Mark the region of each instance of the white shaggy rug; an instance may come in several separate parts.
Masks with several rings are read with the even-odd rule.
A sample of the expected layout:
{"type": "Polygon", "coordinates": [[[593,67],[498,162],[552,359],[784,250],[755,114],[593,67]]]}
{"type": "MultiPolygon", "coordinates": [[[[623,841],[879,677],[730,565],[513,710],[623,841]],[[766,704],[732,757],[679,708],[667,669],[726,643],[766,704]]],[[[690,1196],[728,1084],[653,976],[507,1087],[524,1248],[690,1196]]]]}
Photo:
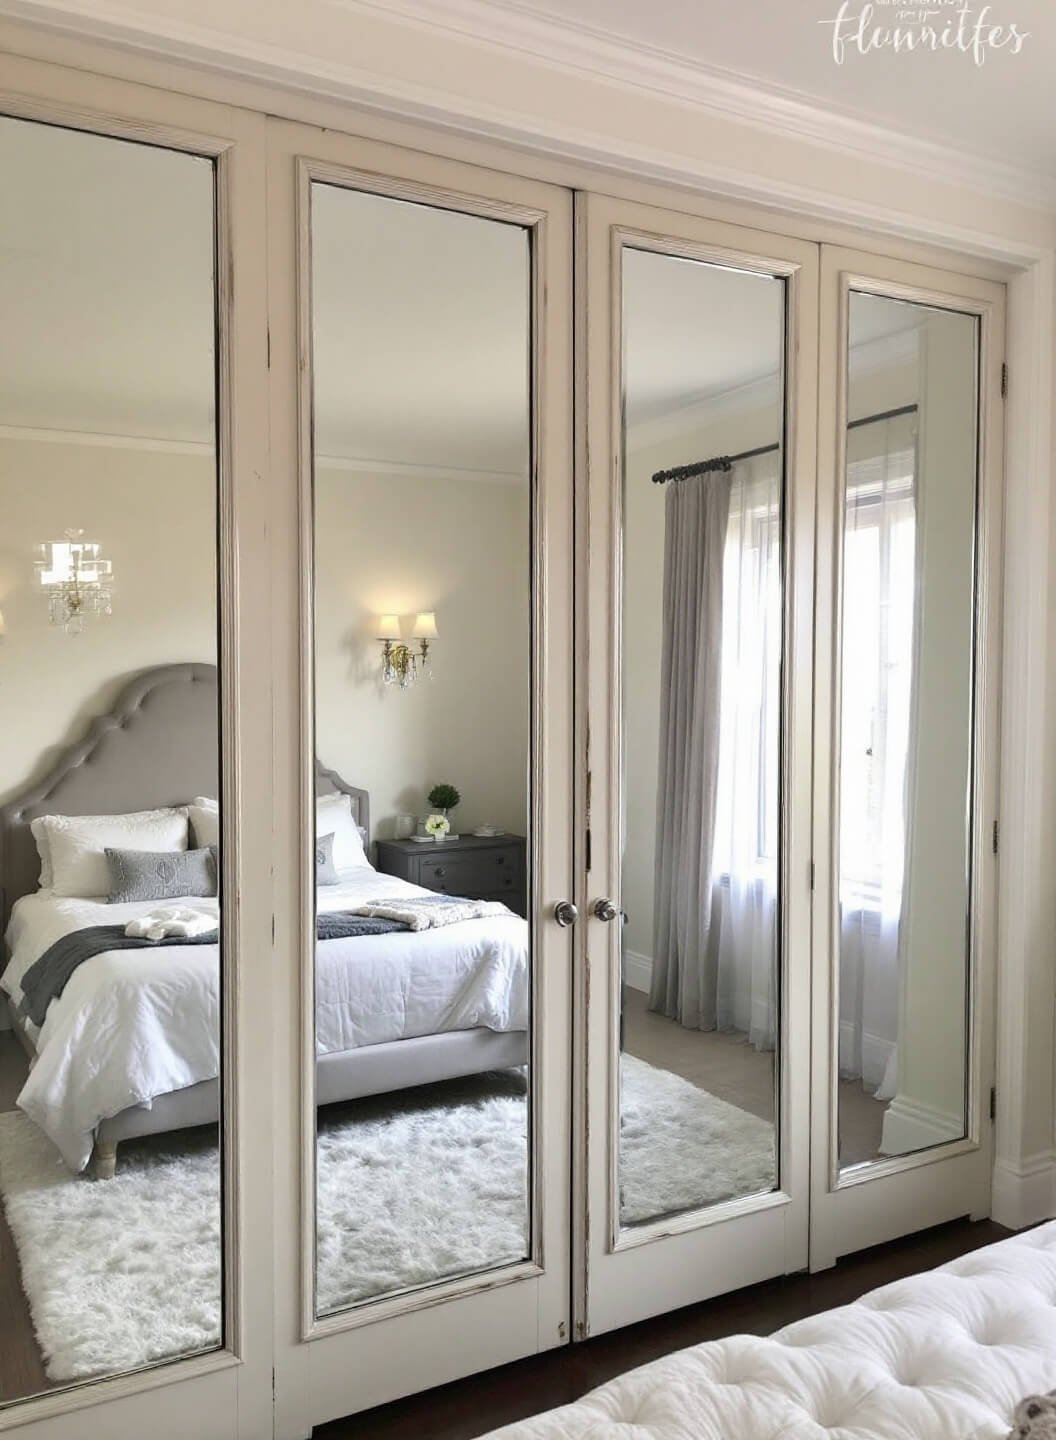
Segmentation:
{"type": "MultiPolygon", "coordinates": [[[[20,1258],[23,1283],[49,1379],[59,1382],[123,1370],[219,1344],[220,1253],[217,1151],[208,1131],[124,1144],[114,1180],[96,1183],[70,1176],[48,1139],[20,1112],[0,1113],[0,1190],[20,1258]]],[[[517,1071],[408,1092],[328,1109],[321,1116],[319,1149],[318,1307],[323,1313],[371,1296],[517,1260],[526,1253],[526,1116],[524,1080],[517,1071]]],[[[677,1077],[626,1055],[622,1061],[621,1216],[626,1224],[774,1185],[773,1126],[677,1077]]]]}

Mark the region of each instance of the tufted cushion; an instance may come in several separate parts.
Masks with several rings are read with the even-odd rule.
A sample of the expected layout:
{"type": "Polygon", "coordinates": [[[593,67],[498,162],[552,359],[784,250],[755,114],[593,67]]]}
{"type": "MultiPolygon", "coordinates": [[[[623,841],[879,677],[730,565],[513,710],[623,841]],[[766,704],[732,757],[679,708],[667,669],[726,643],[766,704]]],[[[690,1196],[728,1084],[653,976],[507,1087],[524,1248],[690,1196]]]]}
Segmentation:
{"type": "Polygon", "coordinates": [[[953,1261],[940,1269],[895,1282],[846,1307],[801,1320],[769,1337],[736,1335],[679,1352],[611,1381],[575,1403],[491,1433],[492,1440],[761,1440],[1006,1440],[1018,1402],[1026,1395],[1056,1387],[1056,1221],[953,1261]]]}

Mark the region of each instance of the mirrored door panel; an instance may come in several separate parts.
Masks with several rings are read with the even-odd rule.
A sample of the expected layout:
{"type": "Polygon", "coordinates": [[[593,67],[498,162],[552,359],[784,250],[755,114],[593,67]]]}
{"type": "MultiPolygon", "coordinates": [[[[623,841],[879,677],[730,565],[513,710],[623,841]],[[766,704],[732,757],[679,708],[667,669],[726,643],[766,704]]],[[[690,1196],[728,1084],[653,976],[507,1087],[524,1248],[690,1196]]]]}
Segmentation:
{"type": "Polygon", "coordinates": [[[531,970],[529,931],[532,683],[530,235],[519,225],[316,181],[310,187],[313,384],[315,771],[316,1314],[321,1315],[521,1261],[530,1251],[531,970]]]}
{"type": "Polygon", "coordinates": [[[623,638],[622,991],[620,1082],[620,1220],[624,1227],[774,1189],[778,1179],[782,685],[785,283],[781,278],[627,246],[623,253],[623,638]]]}
{"type": "Polygon", "coordinates": [[[214,163],[210,158],[13,118],[0,119],[0,390],[0,887],[4,944],[0,1030],[0,1403],[219,1347],[224,1336],[219,1139],[222,995],[219,804],[217,364],[214,163]]]}
{"type": "Polygon", "coordinates": [[[784,1272],[805,1263],[809,965],[808,859],[811,643],[813,328],[817,251],[809,245],[621,201],[590,198],[584,275],[590,355],[613,354],[612,371],[598,364],[587,387],[591,495],[589,553],[589,858],[587,937],[589,1278],[582,1304],[590,1334],[784,1272]]]}
{"type": "Polygon", "coordinates": [[[979,316],[850,288],[847,306],[847,412],[842,504],[842,632],[838,815],[839,1163],[843,1170],[961,1139],[967,1132],[970,972],[979,339],[979,316]]]}

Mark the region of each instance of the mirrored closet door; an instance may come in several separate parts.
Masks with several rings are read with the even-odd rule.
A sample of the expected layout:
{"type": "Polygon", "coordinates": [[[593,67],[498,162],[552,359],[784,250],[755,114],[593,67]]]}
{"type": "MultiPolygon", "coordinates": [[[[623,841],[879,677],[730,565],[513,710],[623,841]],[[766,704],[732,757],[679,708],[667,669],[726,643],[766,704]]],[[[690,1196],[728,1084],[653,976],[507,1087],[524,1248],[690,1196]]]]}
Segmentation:
{"type": "Polygon", "coordinates": [[[292,1389],[312,1373],[302,1412],[312,1424],[567,1340],[569,1265],[567,1242],[570,928],[557,923],[555,905],[572,901],[568,797],[571,787],[570,205],[567,194],[289,127],[274,127],[275,173],[294,218],[302,369],[300,447],[305,630],[301,817],[302,947],[303,1334],[311,1344],[289,1359],[292,1389]],[[400,1359],[410,1345],[421,1361],[411,1368],[400,1359]]]}
{"type": "MultiPolygon", "coordinates": [[[[224,110],[12,60],[4,78],[19,94],[0,103],[0,627],[0,929],[0,1427],[43,1419],[56,1440],[103,1432],[120,1440],[149,1432],[157,1385],[179,1386],[178,1410],[189,1433],[218,1438],[270,1422],[263,1386],[270,1363],[244,1305],[266,1318],[269,1296],[243,1275],[235,1236],[252,1233],[257,1217],[246,1197],[271,1171],[242,1171],[240,1102],[264,1080],[238,1046],[243,1008],[237,961],[246,941],[264,950],[267,929],[239,916],[232,898],[240,886],[267,887],[267,865],[254,872],[240,842],[239,779],[248,763],[264,770],[251,725],[241,728],[240,585],[254,583],[253,560],[235,576],[233,518],[249,442],[234,465],[233,393],[250,389],[233,336],[234,304],[227,281],[252,189],[229,152],[251,127],[224,110]]],[[[256,1006],[257,1025],[268,1025],[266,999],[256,1006]]],[[[250,701],[267,710],[266,687],[250,701]]]]}
{"type": "Polygon", "coordinates": [[[591,368],[587,401],[591,453],[588,624],[581,659],[590,730],[586,953],[582,1014],[588,1059],[586,1108],[580,1143],[587,1243],[576,1333],[593,1333],[801,1266],[806,1262],[808,831],[799,805],[809,797],[811,527],[813,352],[816,250],[807,245],[591,197],[587,203],[585,342],[590,356],[611,354],[613,364],[591,368]]]}
{"type": "Polygon", "coordinates": [[[819,592],[819,751],[829,744],[832,765],[819,766],[819,814],[829,820],[817,837],[826,903],[817,912],[816,1067],[812,1264],[966,1212],[989,1213],[990,1118],[996,711],[990,675],[997,644],[994,560],[998,524],[992,461],[999,453],[1000,363],[1003,322],[1000,286],[842,252],[823,251],[823,340],[839,358],[835,383],[823,409],[821,474],[836,477],[822,492],[819,592]]]}

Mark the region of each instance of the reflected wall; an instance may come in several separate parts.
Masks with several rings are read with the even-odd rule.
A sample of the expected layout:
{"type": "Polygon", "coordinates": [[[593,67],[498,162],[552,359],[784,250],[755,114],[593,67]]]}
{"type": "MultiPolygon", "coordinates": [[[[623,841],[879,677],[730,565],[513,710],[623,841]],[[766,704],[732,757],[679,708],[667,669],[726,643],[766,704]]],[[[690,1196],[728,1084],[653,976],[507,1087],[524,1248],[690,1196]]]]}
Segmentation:
{"type": "Polygon", "coordinates": [[[969,1022],[979,319],[975,316],[851,290],[848,311],[848,424],[844,484],[839,819],[839,1161],[844,1168],[957,1140],[966,1134],[969,1022]]]}
{"type": "Polygon", "coordinates": [[[518,225],[321,183],[311,184],[311,299],[313,418],[315,806],[316,1310],[321,1315],[516,1262],[530,1253],[530,930],[531,535],[530,252],[528,231],[518,225]]]}
{"type": "Polygon", "coordinates": [[[0,445],[0,691],[0,856],[5,952],[0,982],[0,1286],[7,1300],[0,1364],[0,1402],[218,1347],[223,1341],[220,1152],[221,993],[216,420],[215,179],[212,159],[7,117],[0,121],[0,445]]]}

